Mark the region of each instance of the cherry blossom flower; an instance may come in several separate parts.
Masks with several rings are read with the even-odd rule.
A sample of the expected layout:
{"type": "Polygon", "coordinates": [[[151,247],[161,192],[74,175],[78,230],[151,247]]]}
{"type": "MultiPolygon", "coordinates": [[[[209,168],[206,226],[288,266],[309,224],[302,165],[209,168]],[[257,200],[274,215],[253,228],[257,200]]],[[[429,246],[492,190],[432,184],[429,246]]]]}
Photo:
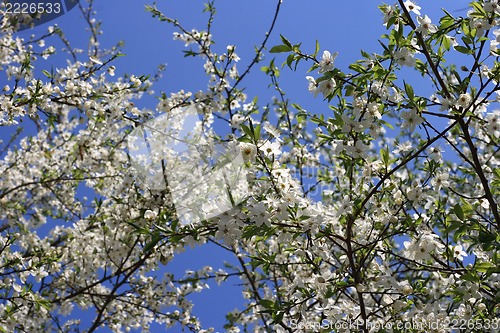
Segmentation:
{"type": "Polygon", "coordinates": [[[404,246],[409,257],[417,261],[422,261],[431,260],[432,258],[431,254],[434,252],[439,253],[443,251],[444,245],[439,242],[439,236],[429,231],[425,231],[420,238],[416,241],[405,241],[404,246]]]}
{"type": "Polygon", "coordinates": [[[241,59],[240,58],[235,52],[236,46],[234,45],[228,45],[227,48],[227,52],[229,56],[229,60],[230,59],[235,62],[237,62],[241,59]]]}
{"type": "Polygon", "coordinates": [[[431,181],[432,186],[434,187],[435,191],[439,192],[439,190],[443,187],[447,187],[449,184],[448,180],[449,176],[449,173],[445,172],[440,172],[442,173],[437,174],[431,181]]]}
{"type": "Polygon", "coordinates": [[[403,295],[407,296],[412,294],[413,293],[413,289],[409,282],[407,281],[400,281],[402,282],[397,282],[397,289],[401,291],[403,295]]]}
{"type": "Polygon", "coordinates": [[[452,47],[454,47],[459,45],[457,41],[456,42],[456,37],[451,36],[447,35],[445,35],[445,38],[449,40],[451,48],[452,47]]]}
{"type": "Polygon", "coordinates": [[[224,216],[218,220],[218,230],[214,236],[219,239],[223,239],[225,243],[231,246],[235,244],[240,238],[242,233],[236,221],[232,218],[227,219],[224,216]]]}
{"type": "Polygon", "coordinates": [[[270,123],[266,121],[266,122],[263,123],[263,127],[265,131],[275,138],[277,141],[282,142],[280,135],[281,135],[279,130],[271,125],[270,123]]]}
{"type": "Polygon", "coordinates": [[[428,151],[429,154],[428,157],[436,162],[440,163],[442,160],[442,153],[444,150],[437,146],[432,146],[434,147],[429,147],[427,151],[428,151]]]}
{"type": "Polygon", "coordinates": [[[383,22],[384,26],[387,26],[387,24],[392,17],[396,14],[396,10],[395,6],[387,5],[386,5],[382,7],[383,15],[384,13],[383,22]]]}
{"type": "Polygon", "coordinates": [[[342,127],[342,132],[345,133],[349,133],[354,131],[358,132],[363,130],[363,124],[360,122],[353,119],[348,115],[343,113],[341,117],[344,123],[342,127]]]}
{"type": "Polygon", "coordinates": [[[416,31],[418,31],[424,36],[437,32],[437,28],[436,25],[432,24],[431,19],[426,15],[423,17],[417,17],[417,22],[418,20],[419,25],[416,31]]]}
{"type": "Polygon", "coordinates": [[[148,220],[154,220],[156,218],[157,214],[157,213],[151,210],[146,210],[144,214],[144,218],[148,220]]]}
{"type": "Polygon", "coordinates": [[[420,11],[421,7],[417,5],[416,5],[414,1],[413,1],[408,0],[404,2],[404,4],[405,8],[410,12],[412,12],[416,14],[417,15],[421,15],[420,11]]]}
{"type": "Polygon", "coordinates": [[[393,151],[394,154],[403,154],[409,152],[413,149],[412,144],[411,142],[407,141],[405,142],[399,143],[393,151]]]}
{"type": "Polygon", "coordinates": [[[314,286],[318,288],[318,290],[323,291],[324,291],[328,288],[330,279],[332,279],[333,275],[330,271],[324,271],[320,274],[313,274],[313,280],[314,286]]]}
{"type": "Polygon", "coordinates": [[[495,12],[498,14],[500,14],[500,5],[498,4],[498,0],[488,0],[484,1],[483,7],[485,11],[491,13],[491,12],[495,12]]]}
{"type": "Polygon", "coordinates": [[[444,111],[448,110],[452,107],[453,103],[453,102],[446,98],[443,98],[441,101],[441,105],[439,109],[440,111],[444,111]]]}
{"type": "Polygon", "coordinates": [[[465,108],[469,106],[472,100],[471,95],[467,93],[464,93],[459,96],[456,103],[461,107],[465,108]]]}
{"type": "Polygon", "coordinates": [[[340,216],[347,213],[351,213],[352,211],[352,202],[349,197],[350,196],[344,196],[342,200],[341,199],[340,204],[337,209],[335,213],[336,216],[340,216]]]}
{"type": "Polygon", "coordinates": [[[326,97],[331,94],[334,90],[336,86],[336,81],[332,78],[323,80],[319,82],[319,85],[314,78],[310,76],[306,76],[306,79],[309,81],[308,90],[313,93],[316,98],[317,94],[321,92],[324,96],[325,97],[326,97]]]}
{"type": "Polygon", "coordinates": [[[483,36],[485,31],[490,29],[493,27],[492,26],[488,21],[488,20],[480,18],[474,18],[470,20],[470,22],[471,28],[476,29],[476,32],[477,36],[483,36]]]}
{"type": "Polygon", "coordinates": [[[103,65],[103,62],[97,58],[96,57],[90,56],[89,58],[92,63],[99,65],[103,65]]]}
{"type": "Polygon", "coordinates": [[[404,47],[402,47],[395,52],[394,57],[399,65],[404,66],[413,67],[415,64],[415,60],[414,55],[408,48],[404,47]]]}
{"type": "Polygon", "coordinates": [[[391,92],[392,92],[388,98],[388,100],[392,102],[397,103],[401,102],[403,100],[403,96],[401,94],[395,87],[391,87],[391,92]]]}
{"type": "Polygon", "coordinates": [[[453,257],[458,260],[461,261],[463,261],[464,257],[468,256],[467,255],[467,254],[463,249],[462,245],[457,245],[452,248],[453,257]]]}
{"type": "Polygon", "coordinates": [[[358,157],[364,158],[366,157],[369,150],[369,145],[365,144],[362,140],[357,140],[355,144],[354,145],[350,144],[345,147],[347,154],[354,158],[360,158],[358,157]]]}
{"type": "Polygon", "coordinates": [[[486,126],[486,130],[492,135],[497,138],[500,137],[500,114],[499,110],[495,110],[493,113],[489,114],[485,117],[486,122],[487,120],[486,126]]]}
{"type": "Polygon", "coordinates": [[[257,150],[254,144],[250,143],[242,142],[240,144],[240,148],[243,158],[245,162],[251,162],[255,160],[257,150]]]}
{"type": "Polygon", "coordinates": [[[277,141],[272,142],[268,141],[266,141],[263,145],[259,147],[259,151],[260,150],[267,156],[274,156],[276,157],[281,154],[281,152],[280,143],[277,141]]]}
{"type": "Polygon", "coordinates": [[[241,106],[238,100],[236,99],[232,99],[234,100],[231,100],[230,104],[230,108],[233,109],[237,109],[241,107],[241,106]]]}
{"type": "Polygon", "coordinates": [[[407,195],[408,199],[409,200],[413,202],[419,202],[422,197],[422,188],[417,185],[419,184],[412,184],[412,187],[408,189],[407,195]]]}
{"type": "Polygon", "coordinates": [[[325,98],[331,94],[335,89],[337,85],[335,80],[332,78],[330,79],[324,80],[319,83],[319,91],[323,94],[325,98]]]}
{"type": "Polygon", "coordinates": [[[338,55],[338,53],[331,54],[329,51],[325,50],[323,53],[321,61],[319,63],[319,73],[324,73],[328,71],[331,71],[334,67],[334,63],[335,59],[338,55]]]}
{"type": "Polygon", "coordinates": [[[235,128],[239,128],[241,124],[245,122],[246,118],[242,115],[238,113],[235,113],[231,119],[231,127],[235,128]]]}
{"type": "Polygon", "coordinates": [[[318,86],[315,80],[312,76],[306,76],[306,78],[308,81],[309,82],[308,87],[309,92],[314,93],[315,97],[317,95],[318,91],[317,86],[318,86]]]}
{"type": "Polygon", "coordinates": [[[419,115],[415,109],[412,109],[412,110],[404,112],[402,114],[403,123],[401,128],[404,129],[408,128],[412,133],[415,130],[416,126],[420,125],[423,121],[423,118],[419,115]]]}

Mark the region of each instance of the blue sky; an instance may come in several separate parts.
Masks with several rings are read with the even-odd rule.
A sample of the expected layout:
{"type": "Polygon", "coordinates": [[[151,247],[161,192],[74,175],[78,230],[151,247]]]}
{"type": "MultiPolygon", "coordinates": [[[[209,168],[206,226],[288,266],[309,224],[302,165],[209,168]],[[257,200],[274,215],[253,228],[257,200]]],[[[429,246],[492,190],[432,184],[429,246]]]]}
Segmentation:
{"type": "MultiPolygon", "coordinates": [[[[167,67],[163,77],[153,88],[157,93],[139,102],[142,107],[155,108],[155,97],[163,90],[168,94],[182,89],[195,92],[206,88],[207,80],[200,61],[183,57],[184,43],[172,39],[174,28],[153,18],[144,8],[145,0],[96,0],[95,5],[98,20],[102,20],[101,46],[109,47],[121,40],[125,41],[123,52],[126,56],[116,60],[117,75],[125,73],[140,75],[154,73],[158,65],[166,63],[167,67]]],[[[321,49],[339,53],[335,65],[346,71],[349,64],[360,58],[360,50],[382,53],[377,39],[386,31],[382,24],[382,15],[377,7],[381,3],[371,0],[345,1],[317,0],[311,1],[283,0],[281,13],[268,46],[280,44],[279,33],[285,36],[293,43],[303,42],[303,49],[313,53],[316,38],[320,43],[321,49]]],[[[241,72],[254,56],[254,47],[260,44],[274,14],[276,2],[271,0],[236,1],[222,0],[215,3],[217,10],[212,33],[216,42],[216,50],[225,50],[228,44],[236,44],[236,52],[241,58],[239,68],[241,72]]],[[[212,325],[221,333],[225,313],[242,304],[238,286],[239,280],[233,279],[221,287],[213,283],[210,290],[194,297],[195,303],[194,314],[200,317],[204,325],[212,325]]],[[[282,72],[281,83],[289,98],[311,111],[320,112],[327,109],[326,104],[308,92],[304,65],[295,73],[285,68],[282,72]]],[[[158,1],[158,7],[169,17],[176,18],[188,29],[194,28],[200,30],[205,28],[207,15],[202,13],[203,1],[186,0],[158,1]]],[[[43,34],[49,25],[57,23],[75,46],[86,48],[88,35],[82,30],[87,28],[79,10],[75,8],[67,14],[49,23],[20,33],[23,37],[35,33],[43,34]]],[[[206,265],[221,267],[221,263],[226,256],[222,250],[212,245],[201,249],[188,250],[166,268],[181,273],[185,268],[198,269],[206,265]]],[[[259,67],[268,64],[272,57],[268,55],[262,63],[256,66],[244,85],[250,99],[258,95],[263,106],[275,92],[267,87],[270,82],[264,73],[259,71],[259,67]]],[[[465,15],[465,11],[456,11],[466,7],[466,1],[444,0],[440,1],[420,1],[423,14],[427,14],[437,23],[440,16],[439,8],[444,7],[458,16],[465,15]]],[[[417,93],[421,89],[429,96],[428,86],[413,87],[417,93]]],[[[64,54],[54,60],[64,66],[64,54]]],[[[281,64],[285,58],[278,54],[276,64],[281,64]]],[[[163,332],[164,328],[155,328],[152,332],[163,332]]],[[[0,85],[5,80],[0,71],[0,85]]],[[[169,332],[179,332],[178,327],[169,332]]],[[[0,133],[0,138],[5,139],[4,135],[0,133]]]]}

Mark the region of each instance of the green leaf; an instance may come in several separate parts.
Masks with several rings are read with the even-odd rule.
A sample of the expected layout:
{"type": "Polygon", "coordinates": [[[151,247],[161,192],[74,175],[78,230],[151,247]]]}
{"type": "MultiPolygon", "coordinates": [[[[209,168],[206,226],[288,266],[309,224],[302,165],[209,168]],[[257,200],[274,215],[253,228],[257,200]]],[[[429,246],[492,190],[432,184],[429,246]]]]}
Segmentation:
{"type": "Polygon", "coordinates": [[[454,241],[456,242],[464,235],[468,232],[469,232],[469,228],[468,227],[466,224],[462,223],[458,228],[454,234],[453,237],[454,241]]]}
{"type": "Polygon", "coordinates": [[[274,322],[277,323],[281,322],[284,316],[284,312],[280,311],[276,312],[278,313],[273,313],[272,317],[274,322]]]}
{"type": "Polygon", "coordinates": [[[496,237],[493,233],[489,232],[481,231],[480,232],[478,236],[478,239],[481,244],[488,245],[494,241],[495,241],[496,237]]]}
{"type": "Polygon", "coordinates": [[[290,41],[287,38],[280,34],[281,41],[282,41],[284,45],[288,46],[290,50],[292,49],[292,45],[290,41]]]}
{"type": "Polygon", "coordinates": [[[445,16],[440,19],[440,26],[439,30],[442,30],[452,26],[455,22],[453,18],[454,17],[446,16],[445,16]]]}
{"type": "Polygon", "coordinates": [[[470,28],[469,24],[467,20],[462,20],[461,29],[464,35],[469,35],[470,33],[470,28]]]}
{"type": "Polygon", "coordinates": [[[395,128],[391,125],[391,124],[384,120],[379,120],[382,124],[386,126],[392,130],[395,128]]]}
{"type": "Polygon", "coordinates": [[[455,214],[461,221],[464,221],[464,213],[461,206],[457,203],[455,205],[453,209],[455,214]]]}
{"type": "Polygon", "coordinates": [[[354,94],[355,87],[351,85],[346,85],[345,88],[345,96],[353,96],[354,94]]]}
{"type": "Polygon", "coordinates": [[[313,55],[314,56],[316,56],[318,53],[320,49],[320,45],[318,41],[319,40],[316,40],[315,51],[313,55]]]}
{"type": "Polygon", "coordinates": [[[474,266],[475,270],[479,272],[485,272],[489,269],[497,267],[492,263],[488,262],[482,262],[480,263],[476,263],[474,266]]]}
{"type": "Polygon", "coordinates": [[[254,138],[256,142],[259,141],[261,133],[261,124],[259,124],[254,128],[253,135],[254,133],[254,138]]]}
{"type": "Polygon", "coordinates": [[[380,149],[380,154],[382,158],[382,162],[383,161],[385,166],[388,166],[389,164],[389,155],[388,148],[386,147],[380,149]]]}
{"type": "Polygon", "coordinates": [[[448,51],[450,50],[451,46],[451,44],[450,39],[445,36],[444,35],[441,39],[441,45],[448,51]]]}
{"type": "Polygon", "coordinates": [[[179,221],[179,219],[174,219],[171,223],[170,228],[171,230],[175,231],[177,228],[179,221]]]}
{"type": "Polygon", "coordinates": [[[186,50],[182,51],[184,53],[184,57],[190,57],[190,56],[194,57],[198,55],[197,53],[192,50],[186,50]]]}
{"type": "Polygon", "coordinates": [[[288,55],[286,62],[289,68],[292,69],[291,64],[292,66],[292,64],[295,59],[295,54],[291,53],[293,54],[288,55]]]}
{"type": "Polygon", "coordinates": [[[494,174],[496,178],[500,179],[500,168],[495,168],[493,171],[494,174]]]}
{"type": "Polygon", "coordinates": [[[349,65],[349,67],[350,69],[355,71],[359,73],[365,73],[366,71],[365,67],[358,63],[356,63],[349,65]]]}
{"type": "Polygon", "coordinates": [[[446,220],[447,220],[447,223],[449,223],[445,230],[446,233],[449,233],[456,229],[460,228],[463,224],[462,222],[453,220],[448,216],[446,220]]]}
{"type": "Polygon", "coordinates": [[[155,232],[152,236],[152,238],[150,242],[146,244],[143,250],[144,252],[148,252],[152,250],[159,242],[162,238],[162,236],[157,232],[155,232]]]}
{"type": "Polygon", "coordinates": [[[42,307],[47,310],[50,310],[51,308],[51,302],[49,300],[41,299],[37,299],[37,305],[41,306],[42,307]]]}
{"type": "Polygon", "coordinates": [[[304,112],[307,111],[303,109],[300,105],[296,103],[292,103],[292,108],[293,106],[296,110],[304,112]]]}
{"type": "Polygon", "coordinates": [[[466,46],[457,45],[456,47],[455,45],[455,50],[456,50],[461,53],[466,54],[471,54],[475,52],[470,49],[465,47],[466,46]]]}
{"type": "Polygon", "coordinates": [[[253,132],[249,127],[243,124],[240,125],[240,126],[243,131],[246,135],[252,139],[254,139],[253,132]]]}
{"type": "MultiPolygon", "coordinates": [[[[466,46],[467,44],[467,49],[468,47],[468,45],[473,44],[473,43],[472,39],[466,36],[462,36],[461,40],[463,41],[466,46]]],[[[475,31],[475,29],[472,30],[475,31]]],[[[471,33],[472,35],[472,32],[471,33]]]]}
{"type": "Polygon", "coordinates": [[[267,309],[274,309],[275,302],[274,304],[274,302],[270,300],[263,299],[259,301],[259,305],[260,305],[267,309]]]}
{"type": "Polygon", "coordinates": [[[388,31],[392,25],[393,26],[398,18],[396,15],[394,15],[390,17],[387,23],[386,28],[388,31]]]}
{"type": "Polygon", "coordinates": [[[484,16],[486,16],[487,15],[484,9],[483,8],[482,4],[481,4],[478,2],[473,2],[469,5],[473,6],[476,11],[484,16]]]}
{"type": "Polygon", "coordinates": [[[344,288],[350,286],[350,283],[347,281],[338,281],[336,284],[337,287],[340,288],[344,288]]]}
{"type": "Polygon", "coordinates": [[[414,92],[414,91],[411,85],[407,83],[404,83],[406,93],[409,99],[413,101],[415,97],[414,92]]]}
{"type": "Polygon", "coordinates": [[[472,282],[479,282],[480,280],[480,279],[477,275],[473,274],[470,272],[466,273],[459,277],[461,278],[459,279],[472,282]]]}
{"type": "Polygon", "coordinates": [[[292,50],[291,47],[289,47],[285,45],[279,45],[272,47],[269,52],[272,53],[277,53],[290,52],[292,50]]]}
{"type": "MultiPolygon", "coordinates": [[[[307,73],[311,72],[319,67],[319,65],[315,63],[316,64],[313,64],[309,70],[308,69],[307,73]]],[[[298,64],[298,59],[297,62],[298,64]]],[[[300,58],[299,59],[300,61],[300,58]]]]}
{"type": "Polygon", "coordinates": [[[423,78],[427,72],[427,66],[422,60],[418,59],[416,59],[416,63],[415,67],[421,74],[423,78]]]}

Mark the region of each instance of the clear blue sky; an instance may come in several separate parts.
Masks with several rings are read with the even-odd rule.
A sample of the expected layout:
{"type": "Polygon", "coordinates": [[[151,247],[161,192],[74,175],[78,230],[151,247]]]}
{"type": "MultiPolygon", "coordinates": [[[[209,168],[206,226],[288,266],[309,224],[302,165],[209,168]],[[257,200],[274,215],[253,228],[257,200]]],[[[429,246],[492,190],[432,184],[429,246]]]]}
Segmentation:
{"type": "MultiPolygon", "coordinates": [[[[168,94],[182,89],[193,92],[206,89],[207,80],[200,61],[182,57],[183,42],[172,41],[173,26],[154,20],[144,8],[145,0],[98,0],[94,3],[98,19],[103,21],[101,42],[103,46],[110,46],[121,40],[126,41],[123,51],[126,55],[116,61],[117,76],[123,73],[140,75],[154,73],[158,64],[167,63],[167,68],[161,81],[153,87],[156,92],[164,91],[168,94]]],[[[282,10],[269,45],[279,44],[279,33],[294,43],[303,42],[303,50],[314,51],[315,39],[319,40],[322,49],[340,53],[335,64],[346,71],[349,64],[360,58],[360,49],[370,52],[382,52],[377,40],[386,30],[382,25],[382,16],[377,7],[380,3],[372,0],[344,1],[318,0],[309,1],[283,0],[282,10]]],[[[239,68],[241,72],[254,56],[253,48],[261,42],[270,24],[276,5],[275,0],[230,1],[216,1],[217,14],[212,28],[217,50],[223,51],[228,44],[235,44],[237,53],[241,59],[239,68]]],[[[236,286],[240,280],[231,280],[219,289],[214,282],[211,290],[196,296],[194,314],[200,317],[204,325],[212,325],[221,333],[225,313],[241,304],[241,294],[236,286]]],[[[207,16],[202,13],[203,1],[182,0],[158,1],[158,6],[167,16],[179,19],[186,29],[204,30],[207,16]]],[[[315,98],[307,91],[306,73],[303,66],[296,74],[284,68],[281,81],[287,96],[307,109],[317,112],[326,109],[326,104],[315,98]]],[[[188,268],[198,269],[206,265],[220,267],[225,255],[213,246],[187,251],[166,268],[179,273],[188,268]]],[[[79,9],[75,8],[69,13],[51,22],[19,34],[27,36],[32,33],[42,34],[49,25],[56,23],[65,31],[67,38],[77,46],[85,48],[89,36],[81,31],[86,28],[79,9]]],[[[263,106],[275,92],[267,89],[270,80],[258,69],[272,60],[269,55],[264,62],[256,66],[244,85],[250,99],[258,95],[263,106]]],[[[437,23],[440,14],[439,7],[445,7],[452,12],[464,8],[467,1],[443,0],[439,1],[420,1],[422,12],[427,14],[437,23]]],[[[156,100],[146,97],[140,106],[154,108],[156,100]]],[[[278,55],[276,64],[281,64],[285,57],[278,55]]],[[[63,66],[64,55],[60,58],[54,58],[63,66]]],[[[164,332],[164,328],[155,328],[152,332],[164,332]]],[[[0,72],[0,85],[4,79],[4,74],[0,72]]],[[[418,91],[427,87],[413,87],[418,91]]],[[[180,332],[177,327],[169,332],[180,332]]],[[[463,10],[455,15],[465,15],[463,10]]],[[[6,139],[1,133],[0,138],[6,139]]]]}

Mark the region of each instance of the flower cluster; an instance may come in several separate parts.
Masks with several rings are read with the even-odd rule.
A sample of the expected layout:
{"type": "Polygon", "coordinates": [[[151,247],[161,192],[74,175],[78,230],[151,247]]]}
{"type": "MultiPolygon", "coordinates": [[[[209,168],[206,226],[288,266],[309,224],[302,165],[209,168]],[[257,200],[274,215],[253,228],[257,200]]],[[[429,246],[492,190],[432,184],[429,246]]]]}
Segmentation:
{"type": "Polygon", "coordinates": [[[103,326],[114,332],[149,331],[155,325],[198,332],[214,332],[197,318],[191,296],[215,285],[238,285],[242,292],[242,308],[226,314],[225,331],[300,332],[323,323],[356,325],[350,331],[373,332],[375,326],[411,322],[417,327],[430,327],[433,323],[498,318],[498,260],[500,224],[500,116],[498,92],[500,11],[497,1],[474,1],[465,17],[454,17],[450,10],[438,18],[413,1],[399,0],[395,5],[381,5],[386,33],[381,39],[382,48],[374,53],[362,51],[362,58],[344,70],[334,65],[338,54],[320,50],[319,41],[311,54],[281,35],[282,44],[268,49],[272,53],[285,53],[284,64],[298,71],[305,62],[317,76],[299,77],[307,98],[298,102],[285,93],[274,58],[262,68],[275,94],[269,101],[246,96],[245,79],[266,57],[268,34],[249,59],[232,44],[218,48],[211,30],[216,11],[212,1],[204,7],[210,18],[205,30],[188,29],[153,5],[146,9],[161,21],[171,24],[187,55],[199,58],[208,83],[205,90],[160,92],[152,103],[145,93],[155,95],[147,75],[121,75],[119,47],[104,51],[98,40],[101,33],[91,5],[82,6],[83,15],[90,27],[88,53],[74,48],[56,25],[41,36],[24,39],[16,35],[13,23],[4,17],[0,24],[0,68],[6,74],[0,101],[0,125],[18,134],[1,142],[0,153],[0,332],[92,332],[103,326]],[[208,171],[223,170],[230,157],[239,156],[247,186],[237,188],[245,196],[235,198],[228,171],[217,185],[226,196],[206,199],[211,189],[204,182],[197,186],[169,178],[168,162],[177,161],[176,169],[202,182],[212,174],[192,167],[188,159],[216,160],[208,171]],[[234,258],[224,269],[212,266],[194,267],[183,273],[172,271],[170,263],[187,249],[212,245],[234,258]],[[199,118],[191,131],[183,131],[183,122],[174,122],[170,131],[147,127],[151,119],[178,119],[189,106],[199,118]],[[183,155],[165,144],[165,136],[187,137],[177,148],[198,139],[195,149],[183,155]],[[61,38],[72,57],[65,63],[47,71],[59,44],[55,38],[61,38]],[[135,142],[125,145],[134,131],[147,139],[138,159],[131,158],[135,142]],[[205,218],[184,224],[184,205],[194,205],[205,218]],[[306,92],[323,96],[323,110],[306,92]],[[32,133],[15,132],[27,123],[34,123],[32,133]],[[410,73],[414,71],[427,82],[424,90],[410,73]],[[83,310],[93,317],[86,323],[76,318],[83,310]],[[225,144],[226,154],[216,156],[218,144],[225,144]],[[137,171],[142,162],[151,168],[137,171]],[[214,217],[213,208],[225,211],[214,217]]]}

